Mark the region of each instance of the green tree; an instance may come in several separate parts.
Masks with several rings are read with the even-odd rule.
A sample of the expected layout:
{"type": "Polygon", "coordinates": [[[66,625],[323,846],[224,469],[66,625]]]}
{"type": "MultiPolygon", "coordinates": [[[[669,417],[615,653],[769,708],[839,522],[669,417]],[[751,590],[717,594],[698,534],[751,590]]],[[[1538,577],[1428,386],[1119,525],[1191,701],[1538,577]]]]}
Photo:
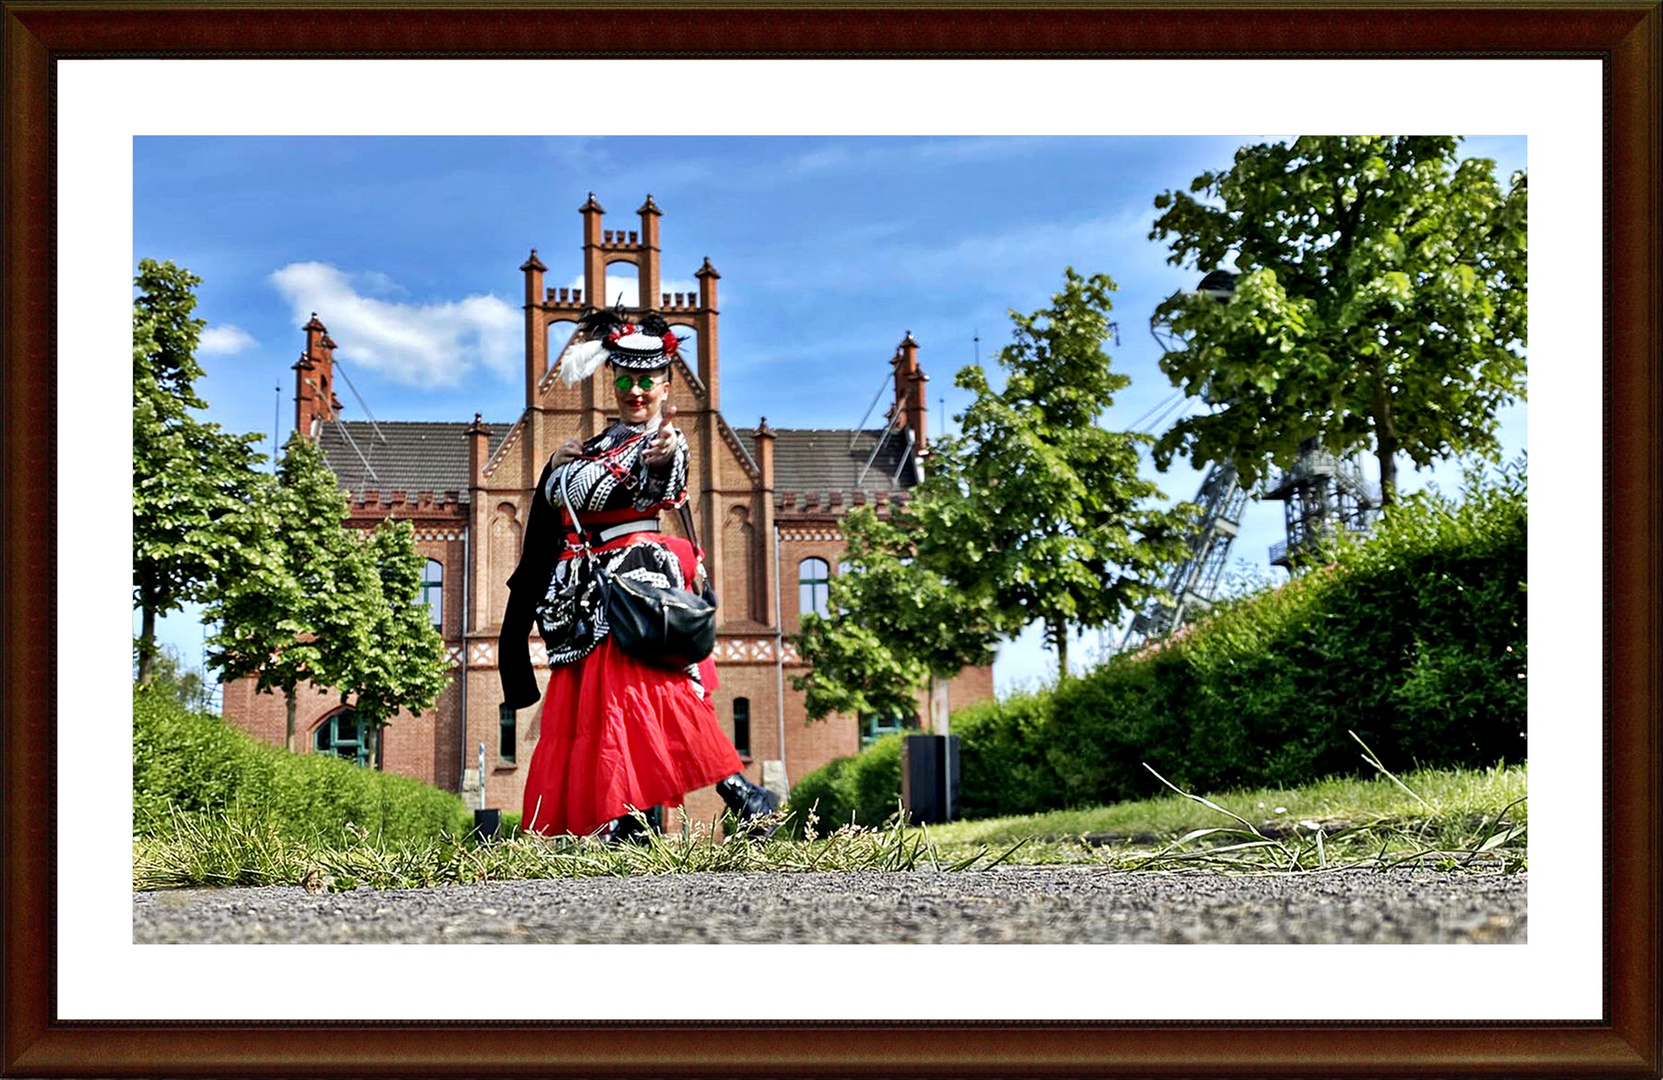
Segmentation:
{"type": "MultiPolygon", "coordinates": [[[[145,684],[147,691],[176,702],[185,709],[194,712],[206,712],[211,705],[211,693],[201,670],[186,667],[178,651],[171,646],[159,645],[152,650],[153,663],[150,680],[145,684]]],[[[133,641],[135,684],[139,651],[139,638],[133,641]]]]}
{"type": "Polygon", "coordinates": [[[1498,455],[1496,411],[1509,399],[1525,397],[1527,183],[1521,171],[1503,193],[1486,158],[1458,159],[1454,137],[1329,137],[1242,147],[1228,170],[1195,177],[1189,190],[1160,193],[1151,240],[1170,240],[1170,263],[1211,271],[1231,259],[1239,278],[1226,302],[1204,294],[1177,295],[1157,309],[1188,347],[1165,353],[1160,364],[1176,386],[1208,403],[1210,411],[1179,421],[1156,444],[1158,465],[1186,452],[1192,462],[1232,460],[1249,486],[1273,465],[1288,466],[1307,438],[1340,455],[1372,450],[1378,457],[1384,503],[1395,500],[1398,454],[1420,467],[1456,454],[1498,455]]]}
{"type": "Polygon", "coordinates": [[[1067,645],[1071,629],[1110,626],[1158,590],[1163,569],[1182,556],[1194,515],[1190,503],[1163,510],[1151,505],[1164,497],[1156,485],[1139,477],[1139,450],[1153,442],[1148,435],[1106,430],[1098,420],[1130,378],[1114,373],[1102,345],[1109,332],[1114,284],[1106,274],[1083,277],[1070,268],[1050,307],[1026,316],[1012,311],[1014,337],[996,357],[1006,376],[1003,390],[994,391],[980,365],[961,369],[955,383],[976,395],[962,419],[960,437],[942,439],[931,453],[929,474],[907,512],[915,521],[919,561],[942,575],[956,590],[981,602],[1004,634],[1012,634],[1039,620],[1058,655],[1059,677],[1068,677],[1067,645]]]}
{"type": "Polygon", "coordinates": [[[244,509],[260,476],[256,465],[264,458],[251,449],[259,435],[233,435],[192,415],[191,410],[207,407],[194,388],[203,371],[194,357],[204,320],[193,317],[197,277],[171,263],[141,260],[133,316],[133,602],[141,612],[141,630],[136,646],[138,683],[147,685],[153,677],[157,654],[154,631],[157,617],[202,597],[205,588],[233,554],[234,540],[224,528],[227,519],[244,509]]]}
{"type": "Polygon", "coordinates": [[[218,670],[222,681],[254,675],[259,693],[283,691],[286,701],[286,746],[295,750],[296,689],[303,683],[334,690],[364,723],[374,739],[401,708],[418,713],[433,706],[447,679],[443,643],[419,597],[424,558],[416,551],[411,524],[388,520],[370,532],[346,527],[347,499],[320,448],[297,433],[285,448],[276,483],[236,520],[236,534],[243,540],[234,572],[224,576],[209,594],[205,615],[220,627],[209,640],[208,665],[218,670]]]}
{"type": "Polygon", "coordinates": [[[962,368],[955,383],[977,395],[961,420],[962,435],[933,444],[927,478],[886,523],[856,512],[846,520],[851,570],[832,581],[833,619],[805,621],[801,647],[815,669],[797,684],[807,691],[811,716],[833,711],[885,714],[905,705],[927,677],[990,661],[994,641],[1039,619],[1058,654],[1059,676],[1067,678],[1070,629],[1108,626],[1159,589],[1163,568],[1183,556],[1194,507],[1154,508],[1160,489],[1139,476],[1139,449],[1154,441],[1146,435],[1107,431],[1097,421],[1130,379],[1114,373],[1102,345],[1109,331],[1113,282],[1107,275],[1080,276],[1071,267],[1051,306],[1028,316],[1013,312],[1014,338],[997,356],[1006,376],[1004,388],[995,392],[980,365],[962,368]]]}
{"type": "Polygon", "coordinates": [[[348,570],[353,580],[351,591],[362,595],[368,611],[366,644],[346,657],[337,684],[344,705],[349,703],[370,734],[370,760],[379,760],[376,750],[382,730],[402,708],[417,714],[432,707],[447,683],[444,643],[419,595],[425,559],[416,549],[412,524],[387,519],[372,532],[357,534],[358,548],[348,570]]]}
{"type": "Polygon", "coordinates": [[[286,746],[295,750],[295,690],[304,682],[320,687],[339,687],[363,651],[371,649],[379,589],[371,590],[362,541],[342,526],[348,510],[346,497],[318,447],[296,434],[285,447],[277,480],[236,519],[234,531],[241,541],[235,571],[221,576],[207,595],[204,618],[220,626],[208,641],[207,663],[224,682],[255,675],[258,692],[284,691],[287,708],[286,746]]]}
{"type": "Polygon", "coordinates": [[[813,667],[803,676],[793,676],[793,686],[804,693],[808,718],[817,720],[833,713],[885,717],[914,714],[917,706],[916,693],[932,675],[949,676],[964,666],[991,663],[998,634],[981,601],[967,596],[914,558],[917,545],[896,523],[879,518],[870,507],[858,507],[845,517],[842,527],[847,543],[844,570],[832,578],[829,588],[830,615],[804,614],[798,650],[813,667]]]}

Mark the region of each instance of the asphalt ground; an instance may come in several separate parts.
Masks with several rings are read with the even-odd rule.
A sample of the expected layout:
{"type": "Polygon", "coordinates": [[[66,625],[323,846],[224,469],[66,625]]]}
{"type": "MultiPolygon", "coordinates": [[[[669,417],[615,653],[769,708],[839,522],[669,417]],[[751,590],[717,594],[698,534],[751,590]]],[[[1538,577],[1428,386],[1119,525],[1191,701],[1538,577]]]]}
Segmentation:
{"type": "Polygon", "coordinates": [[[418,889],[309,892],[300,886],[136,892],[132,911],[136,943],[1144,943],[1523,943],[1526,939],[1527,873],[1447,873],[1424,869],[1328,872],[1296,876],[1128,873],[1081,867],[1002,867],[980,872],[708,873],[497,882],[418,889]]]}

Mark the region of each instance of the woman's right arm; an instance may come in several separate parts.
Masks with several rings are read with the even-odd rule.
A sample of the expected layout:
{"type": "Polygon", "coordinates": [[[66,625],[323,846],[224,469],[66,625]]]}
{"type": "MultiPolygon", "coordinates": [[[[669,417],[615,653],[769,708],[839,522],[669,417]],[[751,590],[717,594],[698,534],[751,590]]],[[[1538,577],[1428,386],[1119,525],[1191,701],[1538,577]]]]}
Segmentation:
{"type": "Polygon", "coordinates": [[[561,506],[560,487],[561,470],[571,461],[581,455],[583,447],[581,440],[572,437],[556,450],[549,460],[547,478],[542,486],[543,494],[548,503],[553,506],[561,506]]]}

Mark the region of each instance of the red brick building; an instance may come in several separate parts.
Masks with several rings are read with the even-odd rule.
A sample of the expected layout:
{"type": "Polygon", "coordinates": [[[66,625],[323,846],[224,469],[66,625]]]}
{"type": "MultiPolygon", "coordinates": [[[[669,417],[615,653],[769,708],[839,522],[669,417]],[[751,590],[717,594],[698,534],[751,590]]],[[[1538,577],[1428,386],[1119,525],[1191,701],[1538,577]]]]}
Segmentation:
{"type": "MultiPolygon", "coordinates": [[[[789,681],[804,668],[792,644],[804,609],[823,605],[844,548],[840,519],[852,507],[870,503],[882,513],[920,480],[928,458],[926,380],[909,332],[889,360],[894,380],[888,427],[875,430],[774,429],[764,420],[737,430],[720,411],[718,274],[707,258],[696,273],[697,293],[660,294],[660,211],[649,196],[639,211],[639,230],[603,229],[604,210],[592,196],[581,209],[583,289],[547,288],[535,248],[522,267],[526,328],[524,409],[518,418],[502,422],[378,422],[341,420],[333,386],[333,341],[315,315],[305,328],[307,346],[296,365],[296,428],[319,442],[351,500],[351,524],[369,528],[388,516],[412,521],[427,567],[423,589],[456,669],[435,709],[418,717],[401,714],[383,734],[381,767],[478,799],[480,744],[484,744],[487,805],[518,810],[539,707],[504,711],[496,666],[497,636],[536,478],[553,450],[572,435],[587,438],[611,422],[612,395],[593,379],[568,388],[553,371],[589,298],[604,298],[607,266],[626,262],[637,269],[641,294],[633,315],[650,308],[697,340],[693,366],[678,358],[670,398],[691,448],[689,487],[699,532],[721,600],[716,657],[721,685],[714,695],[719,717],[741,752],[749,778],[784,793],[791,780],[858,749],[877,727],[873,718],[837,717],[808,724],[802,698],[789,681]]],[[[297,749],[362,755],[360,731],[335,694],[302,691],[297,697],[297,749]]],[[[284,702],[243,680],[224,688],[224,715],[269,742],[284,741],[284,702]]],[[[924,727],[953,707],[992,697],[992,672],[968,669],[922,704],[924,727]]],[[[712,788],[690,795],[687,810],[698,820],[711,820],[722,807],[712,788]]],[[[546,680],[541,641],[532,636],[532,654],[546,680]]]]}

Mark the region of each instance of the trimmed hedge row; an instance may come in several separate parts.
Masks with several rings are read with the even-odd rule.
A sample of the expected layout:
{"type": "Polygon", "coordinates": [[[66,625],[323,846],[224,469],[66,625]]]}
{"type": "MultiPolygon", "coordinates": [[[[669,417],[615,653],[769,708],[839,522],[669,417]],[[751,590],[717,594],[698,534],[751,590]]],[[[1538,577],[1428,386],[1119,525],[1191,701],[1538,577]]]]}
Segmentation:
{"type": "Polygon", "coordinates": [[[296,754],[264,744],[212,715],[192,713],[167,696],[136,689],[133,698],[134,732],[134,827],[136,835],[154,835],[166,829],[173,809],[187,813],[230,812],[272,822],[282,835],[340,843],[349,841],[348,822],[390,840],[435,838],[442,832],[465,836],[473,822],[460,797],[409,778],[370,770],[328,754],[296,754]]]}
{"type": "MultiPolygon", "coordinates": [[[[1489,477],[1471,476],[1460,504],[1429,491],[1407,497],[1367,541],[1340,550],[1333,565],[1301,574],[1282,587],[1225,604],[1183,635],[1140,654],[1116,656],[1097,670],[1046,690],[958,710],[951,719],[961,753],[960,813],[965,817],[1017,815],[1147,797],[1164,791],[1143,763],[1188,791],[1295,785],[1321,777],[1369,772],[1347,731],[1356,731],[1393,769],[1478,767],[1526,759],[1526,488],[1523,461],[1489,477]]],[[[791,797],[794,807],[829,798],[864,824],[876,823],[893,810],[899,791],[899,746],[874,748],[802,778],[791,797]],[[867,778],[861,799],[851,795],[855,776],[867,778]],[[880,793],[879,776],[894,782],[880,793]]]]}
{"type": "Polygon", "coordinates": [[[798,781],[791,788],[788,807],[794,812],[789,825],[795,837],[803,837],[808,812],[812,809],[817,819],[816,830],[822,836],[852,822],[863,825],[878,825],[897,812],[901,789],[901,769],[902,733],[882,736],[858,755],[834,760],[798,781]]]}

